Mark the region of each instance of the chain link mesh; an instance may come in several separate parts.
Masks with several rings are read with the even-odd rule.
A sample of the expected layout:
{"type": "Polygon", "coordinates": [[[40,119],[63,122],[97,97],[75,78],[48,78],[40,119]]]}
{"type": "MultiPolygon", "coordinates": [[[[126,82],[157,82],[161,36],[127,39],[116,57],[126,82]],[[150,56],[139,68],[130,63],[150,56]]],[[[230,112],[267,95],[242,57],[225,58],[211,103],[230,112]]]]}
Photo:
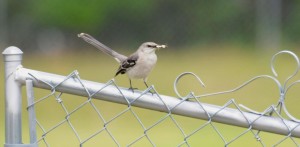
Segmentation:
{"type": "MultiPolygon", "coordinates": [[[[33,79],[43,83],[51,87],[51,91],[41,91],[45,95],[35,99],[34,103],[29,105],[28,108],[34,107],[37,113],[36,123],[39,137],[37,141],[40,146],[60,146],[64,145],[75,146],[183,146],[250,146],[299,146],[300,139],[293,137],[293,131],[300,126],[299,121],[289,114],[284,103],[286,94],[290,87],[300,82],[296,81],[289,85],[285,82],[282,87],[279,83],[281,94],[280,99],[277,105],[271,105],[262,112],[257,112],[243,105],[237,104],[233,98],[226,103],[214,114],[208,114],[200,98],[215,95],[220,95],[225,93],[234,92],[242,88],[253,81],[262,78],[276,79],[275,77],[263,75],[254,78],[246,82],[242,85],[232,90],[202,95],[195,95],[191,92],[186,96],[181,96],[177,90],[176,85],[179,79],[187,74],[197,75],[190,73],[185,73],[181,75],[176,79],[174,84],[175,90],[181,100],[179,103],[171,107],[163,100],[157,90],[152,86],[145,90],[137,97],[133,100],[129,100],[122,92],[121,88],[112,80],[108,81],[105,85],[95,92],[90,92],[89,87],[86,87],[79,76],[78,72],[74,71],[58,84],[49,83],[40,79],[39,75],[29,74],[33,79]],[[286,126],[288,133],[284,135],[273,134],[253,129],[253,124],[264,116],[270,116],[281,120],[282,125],[286,126]],[[221,114],[225,108],[233,108],[237,110],[248,124],[248,128],[243,128],[236,126],[230,126],[218,123],[214,121],[215,116],[221,114]],[[190,101],[196,103],[199,108],[206,112],[207,119],[201,120],[180,116],[173,114],[174,110],[185,101],[190,101]],[[161,102],[167,111],[167,113],[139,108],[133,106],[137,99],[143,99],[143,95],[150,95],[161,102]],[[109,86],[113,86],[116,93],[122,94],[127,105],[124,105],[93,99],[93,96],[100,93],[109,86]],[[81,83],[81,87],[89,97],[80,98],[77,96],[59,92],[56,89],[68,80],[76,80],[81,83]],[[251,121],[244,115],[245,111],[258,115],[256,119],[251,121]],[[297,122],[298,125],[292,127],[286,124],[287,119],[297,122]]],[[[287,53],[295,57],[299,65],[298,57],[289,51],[284,51],[280,53],[287,53]]],[[[286,80],[289,81],[298,71],[298,67],[294,74],[286,80]]],[[[271,64],[272,70],[276,73],[271,64]]],[[[196,78],[201,82],[200,78],[196,78]]],[[[277,53],[272,60],[273,61],[277,53]]]]}

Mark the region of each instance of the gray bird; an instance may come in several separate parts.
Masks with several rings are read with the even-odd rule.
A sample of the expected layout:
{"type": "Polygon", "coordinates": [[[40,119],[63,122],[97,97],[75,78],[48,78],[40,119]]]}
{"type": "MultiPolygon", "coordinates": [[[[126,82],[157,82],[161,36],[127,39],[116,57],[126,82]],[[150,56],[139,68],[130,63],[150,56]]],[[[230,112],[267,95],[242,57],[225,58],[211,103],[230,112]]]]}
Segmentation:
{"type": "Polygon", "coordinates": [[[157,57],[155,53],[156,50],[161,48],[165,48],[168,46],[164,45],[159,45],[153,42],[146,42],[141,45],[136,52],[135,52],[128,57],[119,53],[118,53],[100,42],[94,38],[90,35],[85,33],[80,33],[82,34],[78,34],[78,37],[82,38],[83,40],[92,45],[103,52],[115,58],[115,59],[120,65],[115,75],[116,76],[120,74],[127,74],[129,78],[130,85],[130,89],[133,90],[131,79],[143,79],[143,81],[147,88],[148,88],[147,79],[148,76],[154,67],[157,61],[157,57]]]}

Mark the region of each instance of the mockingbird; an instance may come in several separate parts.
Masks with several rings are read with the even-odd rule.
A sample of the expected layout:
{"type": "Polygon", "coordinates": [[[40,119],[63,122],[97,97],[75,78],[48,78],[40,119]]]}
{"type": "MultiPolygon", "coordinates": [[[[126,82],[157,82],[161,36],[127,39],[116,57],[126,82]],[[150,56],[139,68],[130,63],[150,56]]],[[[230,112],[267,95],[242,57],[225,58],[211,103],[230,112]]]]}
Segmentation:
{"type": "Polygon", "coordinates": [[[148,88],[147,79],[148,76],[151,71],[154,67],[157,61],[157,57],[155,53],[156,50],[161,48],[165,48],[168,46],[164,45],[159,45],[153,42],[146,42],[141,45],[136,52],[127,57],[127,56],[120,54],[98,41],[90,35],[89,34],[81,33],[82,34],[78,34],[78,37],[82,38],[83,40],[92,45],[103,52],[115,58],[120,65],[115,75],[116,76],[120,74],[127,74],[129,78],[130,85],[130,89],[133,90],[131,79],[143,79],[143,81],[147,88],[148,88]]]}

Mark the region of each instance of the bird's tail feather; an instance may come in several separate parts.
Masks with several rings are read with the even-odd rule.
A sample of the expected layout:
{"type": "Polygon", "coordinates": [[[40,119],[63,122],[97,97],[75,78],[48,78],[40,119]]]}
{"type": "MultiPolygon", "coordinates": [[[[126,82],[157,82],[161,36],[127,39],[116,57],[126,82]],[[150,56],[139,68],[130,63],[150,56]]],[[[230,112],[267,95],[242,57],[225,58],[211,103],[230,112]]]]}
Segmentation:
{"type": "Polygon", "coordinates": [[[120,54],[103,44],[90,35],[85,33],[82,33],[78,34],[78,37],[82,38],[83,40],[92,45],[103,52],[113,57],[120,63],[127,59],[128,58],[124,55],[120,54]]]}

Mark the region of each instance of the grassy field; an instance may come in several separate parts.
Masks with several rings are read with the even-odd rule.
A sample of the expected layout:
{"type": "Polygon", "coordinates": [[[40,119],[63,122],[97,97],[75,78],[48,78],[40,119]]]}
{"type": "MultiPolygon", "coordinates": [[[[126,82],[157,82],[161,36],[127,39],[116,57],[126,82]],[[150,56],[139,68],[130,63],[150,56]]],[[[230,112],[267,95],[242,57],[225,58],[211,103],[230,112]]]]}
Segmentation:
{"type": "MultiPolygon", "coordinates": [[[[193,72],[199,76],[205,84],[206,88],[200,87],[193,77],[184,77],[179,83],[179,89],[183,96],[193,90],[196,95],[233,89],[255,76],[266,74],[272,75],[270,67],[271,56],[277,52],[264,53],[252,51],[247,51],[233,50],[229,48],[218,49],[214,47],[208,51],[193,49],[182,51],[173,52],[171,47],[158,52],[159,60],[157,65],[148,80],[149,84],[153,84],[160,94],[174,96],[173,83],[175,79],[180,73],[188,71],[193,72]]],[[[105,83],[113,78],[118,65],[114,60],[92,49],[87,49],[79,53],[45,55],[31,54],[25,52],[23,64],[24,67],[63,75],[67,75],[74,70],[78,70],[82,79],[90,80],[105,83]]],[[[245,105],[257,111],[262,111],[271,105],[277,103],[279,97],[278,93],[278,89],[272,81],[265,79],[261,79],[252,83],[240,90],[231,94],[203,98],[199,101],[219,105],[223,105],[229,100],[234,98],[237,103],[245,105]]],[[[126,113],[108,125],[109,130],[117,140],[121,146],[125,146],[143,134],[143,130],[131,113],[126,113]]],[[[176,146],[184,140],[179,130],[170,119],[168,119],[151,129],[148,134],[152,141],[158,146],[176,146]]],[[[99,121],[92,107],[88,106],[75,113],[70,119],[83,140],[95,132],[103,127],[103,122],[99,121]]],[[[56,102],[53,96],[36,106],[37,117],[46,129],[63,120],[65,115],[61,107],[56,102]]],[[[46,138],[50,145],[55,147],[64,146],[78,146],[79,142],[69,126],[66,123],[49,134],[46,138]]],[[[223,141],[211,127],[209,125],[194,135],[188,140],[191,145],[198,146],[224,146],[223,141]]],[[[287,55],[283,55],[278,57],[275,62],[276,70],[279,75],[278,79],[282,82],[295,70],[296,65],[293,59],[287,55]]],[[[104,118],[108,120],[128,107],[126,106],[102,101],[92,100],[96,106],[103,114],[104,118]]],[[[287,94],[286,104],[289,110],[296,118],[300,118],[299,107],[300,102],[298,89],[300,85],[295,85],[287,94]]],[[[133,108],[147,128],[165,115],[164,113],[151,111],[138,108],[133,108]]],[[[185,132],[189,134],[207,121],[178,116],[174,117],[180,124],[185,132]]],[[[215,123],[214,123],[228,142],[246,129],[215,123]]],[[[87,142],[84,146],[116,146],[106,131],[87,142]]],[[[260,145],[255,139],[253,135],[249,132],[234,142],[229,146],[247,146],[251,147],[260,145]]],[[[86,98],[64,94],[62,98],[68,110],[72,110],[86,100],[86,98]]],[[[267,146],[271,146],[284,137],[284,136],[265,133],[260,134],[263,141],[267,146]]],[[[29,139],[27,127],[26,100],[24,99],[23,104],[24,108],[23,131],[24,142],[27,143],[29,139]]],[[[118,76],[115,80],[120,87],[128,87],[128,80],[126,76],[118,76]]],[[[0,87],[2,93],[0,106],[2,113],[0,113],[0,118],[4,119],[4,114],[3,83],[0,87]]],[[[0,144],[4,144],[4,121],[0,121],[0,126],[0,144]]],[[[40,98],[50,93],[49,91],[35,89],[36,99],[40,98]]],[[[133,146],[151,146],[148,140],[144,138],[133,146]]],[[[133,81],[134,86],[140,89],[144,88],[142,81],[133,81]]],[[[290,139],[279,145],[284,146],[290,146],[294,145],[290,139]]],[[[299,79],[297,75],[290,83],[299,79]]],[[[3,71],[3,64],[1,61],[0,66],[3,71]]],[[[0,82],[5,83],[1,77],[0,82]]],[[[295,140],[300,144],[300,139],[295,140]]],[[[41,134],[41,129],[37,131],[41,134]]],[[[41,143],[40,146],[46,146],[41,143]]]]}

